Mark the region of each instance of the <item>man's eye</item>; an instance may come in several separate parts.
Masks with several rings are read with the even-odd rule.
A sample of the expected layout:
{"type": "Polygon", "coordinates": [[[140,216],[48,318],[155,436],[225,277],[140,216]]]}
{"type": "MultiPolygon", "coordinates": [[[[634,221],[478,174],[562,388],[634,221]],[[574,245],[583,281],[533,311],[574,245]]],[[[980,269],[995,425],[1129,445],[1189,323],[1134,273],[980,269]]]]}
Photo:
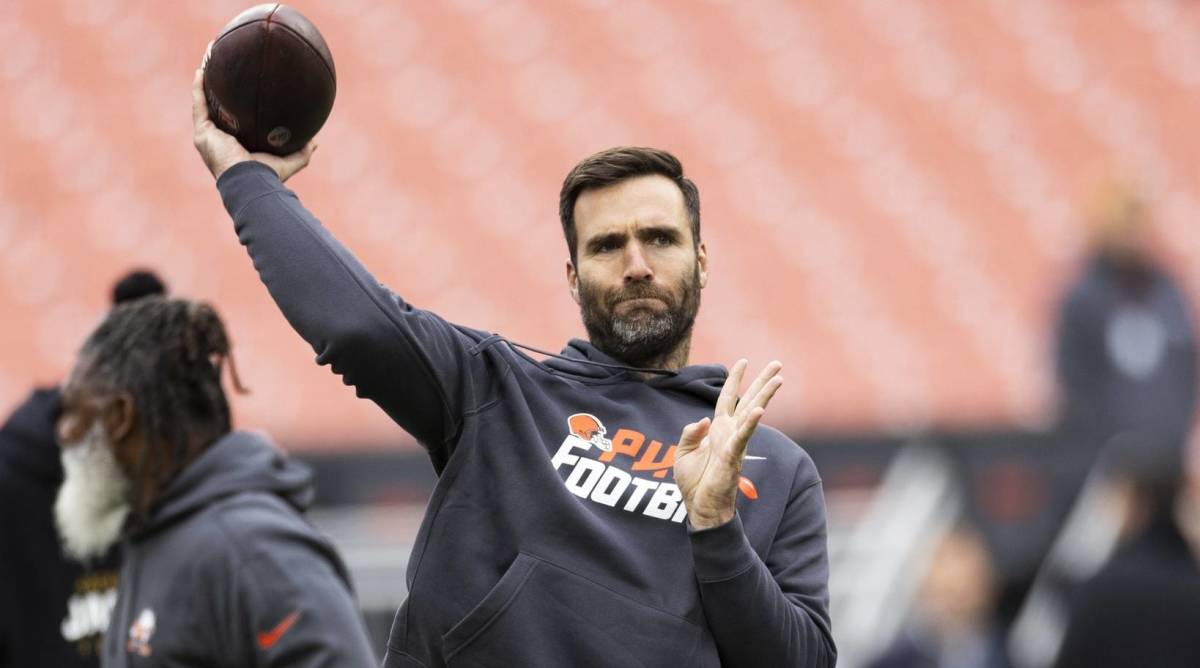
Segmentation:
{"type": "Polygon", "coordinates": [[[660,246],[668,246],[672,243],[672,239],[667,235],[657,235],[652,240],[655,245],[660,246]]]}
{"type": "Polygon", "coordinates": [[[610,252],[616,250],[619,246],[614,242],[601,242],[596,248],[596,252],[601,253],[610,252]]]}

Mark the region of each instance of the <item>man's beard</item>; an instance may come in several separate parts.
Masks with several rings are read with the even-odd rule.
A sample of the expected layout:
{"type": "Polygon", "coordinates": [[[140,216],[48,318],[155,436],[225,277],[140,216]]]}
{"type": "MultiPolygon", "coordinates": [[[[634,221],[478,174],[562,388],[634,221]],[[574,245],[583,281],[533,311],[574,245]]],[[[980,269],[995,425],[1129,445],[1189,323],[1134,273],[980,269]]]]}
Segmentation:
{"type": "Polygon", "coordinates": [[[591,343],[604,352],[628,364],[645,367],[659,364],[690,337],[700,302],[699,267],[695,266],[691,276],[683,281],[678,297],[665,289],[656,287],[649,283],[634,283],[607,294],[580,279],[579,288],[581,315],[591,343]],[[660,299],[667,307],[660,311],[638,308],[622,316],[616,315],[615,308],[627,299],[660,299]]]}
{"type": "Polygon", "coordinates": [[[61,456],[65,477],[57,496],[54,508],[57,528],[67,555],[80,561],[102,556],[118,539],[130,509],[130,481],[115,458],[108,436],[97,420],[81,440],[72,444],[65,444],[61,456]]]}

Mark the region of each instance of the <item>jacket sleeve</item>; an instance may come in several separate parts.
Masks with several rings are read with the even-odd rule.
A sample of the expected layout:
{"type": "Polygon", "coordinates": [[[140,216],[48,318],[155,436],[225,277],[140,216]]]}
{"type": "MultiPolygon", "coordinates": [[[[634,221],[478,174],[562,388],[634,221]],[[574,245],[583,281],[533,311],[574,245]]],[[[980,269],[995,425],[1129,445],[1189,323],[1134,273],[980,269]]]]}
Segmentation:
{"type": "Polygon", "coordinates": [[[294,667],[299,668],[376,666],[378,661],[371,649],[364,625],[348,585],[330,560],[311,544],[300,540],[290,540],[273,544],[238,568],[236,614],[225,619],[231,647],[247,653],[236,657],[235,664],[264,668],[294,667]]]}
{"type": "Polygon", "coordinates": [[[718,648],[722,665],[738,667],[795,666],[807,668],[832,668],[836,662],[836,648],[832,639],[828,608],[828,570],[824,500],[819,480],[794,490],[766,559],[760,558],[749,543],[738,515],[725,525],[703,530],[688,529],[705,616],[718,648]]]}
{"type": "Polygon", "coordinates": [[[288,322],[316,351],[318,364],[328,364],[347,384],[355,386],[358,396],[370,399],[433,453],[456,439],[464,411],[477,403],[469,377],[469,351],[476,341],[464,330],[427,311],[416,309],[375,280],[362,264],[340,244],[280,181],[270,167],[250,161],[232,166],[216,182],[241,242],[247,249],[257,272],[288,322]]]}

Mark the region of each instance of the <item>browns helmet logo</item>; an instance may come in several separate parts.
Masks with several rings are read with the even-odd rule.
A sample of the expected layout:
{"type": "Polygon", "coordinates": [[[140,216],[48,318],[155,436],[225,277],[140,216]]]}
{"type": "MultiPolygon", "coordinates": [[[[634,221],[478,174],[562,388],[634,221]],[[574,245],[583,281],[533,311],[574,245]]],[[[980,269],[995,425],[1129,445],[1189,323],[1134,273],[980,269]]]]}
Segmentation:
{"type": "Polygon", "coordinates": [[[156,623],[155,613],[149,608],[144,608],[129,629],[126,651],[145,657],[152,655],[152,649],[150,642],[155,631],[156,623]]]}
{"type": "Polygon", "coordinates": [[[605,437],[607,430],[597,417],[587,413],[578,413],[568,417],[568,427],[571,434],[595,446],[606,453],[612,450],[612,441],[605,437]]]}

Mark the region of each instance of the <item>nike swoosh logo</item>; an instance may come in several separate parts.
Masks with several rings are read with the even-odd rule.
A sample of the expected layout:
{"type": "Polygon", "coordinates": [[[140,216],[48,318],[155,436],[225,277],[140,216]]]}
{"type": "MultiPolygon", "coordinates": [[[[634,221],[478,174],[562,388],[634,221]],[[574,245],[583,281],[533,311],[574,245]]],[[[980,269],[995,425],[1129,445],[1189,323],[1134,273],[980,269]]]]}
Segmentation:
{"type": "Polygon", "coordinates": [[[280,639],[293,625],[300,615],[300,611],[298,610],[293,612],[286,617],[275,627],[267,632],[259,632],[257,636],[257,642],[259,647],[264,650],[272,648],[280,639]]]}
{"type": "Polygon", "coordinates": [[[744,459],[749,460],[765,460],[768,459],[764,456],[762,456],[744,455],[744,459]]]}

